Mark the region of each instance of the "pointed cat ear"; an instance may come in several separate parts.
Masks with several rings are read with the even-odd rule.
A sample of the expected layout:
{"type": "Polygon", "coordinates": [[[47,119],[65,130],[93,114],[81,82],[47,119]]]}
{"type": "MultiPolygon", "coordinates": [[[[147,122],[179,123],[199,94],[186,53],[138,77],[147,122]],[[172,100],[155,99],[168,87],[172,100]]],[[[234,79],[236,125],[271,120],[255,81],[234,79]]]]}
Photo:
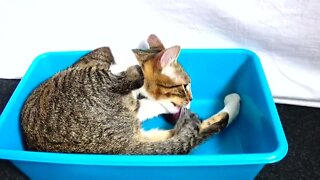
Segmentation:
{"type": "Polygon", "coordinates": [[[139,63],[142,63],[154,56],[155,54],[154,52],[146,51],[148,50],[136,49],[132,49],[132,50],[136,57],[139,63]]]}
{"type": "Polygon", "coordinates": [[[147,41],[149,45],[150,50],[151,49],[155,49],[160,50],[165,49],[164,46],[160,40],[156,35],[152,34],[150,35],[149,36],[147,40],[147,41]]]}
{"type": "Polygon", "coordinates": [[[167,66],[170,66],[172,63],[177,61],[177,58],[180,52],[180,46],[175,46],[171,47],[165,50],[164,51],[161,56],[158,60],[159,62],[159,66],[160,64],[161,68],[163,68],[167,66]]]}

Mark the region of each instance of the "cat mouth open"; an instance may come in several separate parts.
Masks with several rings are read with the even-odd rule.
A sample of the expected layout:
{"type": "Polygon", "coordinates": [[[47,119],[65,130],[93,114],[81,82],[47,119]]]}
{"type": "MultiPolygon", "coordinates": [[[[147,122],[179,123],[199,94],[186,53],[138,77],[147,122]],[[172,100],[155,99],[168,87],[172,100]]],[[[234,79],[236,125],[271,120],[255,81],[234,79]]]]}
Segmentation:
{"type": "Polygon", "coordinates": [[[178,112],[172,114],[172,117],[174,121],[177,121],[182,113],[182,107],[177,107],[179,108],[178,112]]]}
{"type": "Polygon", "coordinates": [[[171,104],[173,104],[176,109],[177,107],[177,112],[173,113],[163,114],[164,119],[169,123],[171,124],[175,124],[180,117],[182,115],[183,115],[184,110],[182,110],[186,107],[183,107],[179,106],[174,103],[171,104]]]}

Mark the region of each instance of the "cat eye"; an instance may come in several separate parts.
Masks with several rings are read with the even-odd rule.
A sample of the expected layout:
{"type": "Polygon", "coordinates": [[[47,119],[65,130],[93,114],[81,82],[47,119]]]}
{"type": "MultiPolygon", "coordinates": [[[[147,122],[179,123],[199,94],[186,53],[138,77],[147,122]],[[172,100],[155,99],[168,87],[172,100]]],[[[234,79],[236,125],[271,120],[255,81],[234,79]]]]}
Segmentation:
{"type": "Polygon", "coordinates": [[[165,84],[167,85],[157,83],[158,86],[165,88],[176,88],[182,86],[180,85],[169,85],[165,84]]]}
{"type": "Polygon", "coordinates": [[[157,84],[157,85],[162,87],[165,88],[177,88],[183,86],[185,90],[187,88],[188,84],[183,84],[175,85],[171,85],[157,84]]]}

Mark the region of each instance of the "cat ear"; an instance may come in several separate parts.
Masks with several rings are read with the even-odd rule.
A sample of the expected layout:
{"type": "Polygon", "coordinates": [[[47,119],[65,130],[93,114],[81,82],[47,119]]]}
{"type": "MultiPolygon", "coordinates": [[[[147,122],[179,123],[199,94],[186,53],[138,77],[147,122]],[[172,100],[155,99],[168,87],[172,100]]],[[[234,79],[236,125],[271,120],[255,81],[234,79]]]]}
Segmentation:
{"type": "Polygon", "coordinates": [[[156,35],[152,34],[150,35],[149,36],[147,40],[148,44],[149,44],[149,48],[152,49],[162,50],[166,48],[164,46],[158,37],[156,35]]]}
{"type": "Polygon", "coordinates": [[[171,47],[165,50],[162,54],[158,61],[159,61],[159,64],[161,67],[162,68],[169,66],[173,63],[176,62],[181,49],[180,46],[175,46],[171,47]]]}
{"type": "Polygon", "coordinates": [[[153,52],[151,52],[147,50],[137,49],[132,49],[133,52],[137,59],[140,64],[146,61],[154,56],[156,54],[153,52]]]}

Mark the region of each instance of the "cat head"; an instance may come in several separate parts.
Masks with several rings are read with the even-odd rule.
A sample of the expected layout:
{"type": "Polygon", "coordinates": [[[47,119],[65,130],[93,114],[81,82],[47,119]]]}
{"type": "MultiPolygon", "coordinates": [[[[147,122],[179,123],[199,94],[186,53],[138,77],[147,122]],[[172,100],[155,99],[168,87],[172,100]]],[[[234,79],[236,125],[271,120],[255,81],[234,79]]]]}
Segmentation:
{"type": "Polygon", "coordinates": [[[180,50],[180,46],[174,46],[166,49],[158,37],[152,34],[148,38],[149,49],[141,50],[143,49],[134,49],[133,51],[144,73],[144,84],[142,90],[142,94],[147,97],[151,99],[155,100],[162,104],[164,108],[168,109],[168,113],[176,113],[183,107],[187,106],[192,99],[191,87],[190,86],[191,81],[188,75],[184,70],[177,60],[180,50]]]}

